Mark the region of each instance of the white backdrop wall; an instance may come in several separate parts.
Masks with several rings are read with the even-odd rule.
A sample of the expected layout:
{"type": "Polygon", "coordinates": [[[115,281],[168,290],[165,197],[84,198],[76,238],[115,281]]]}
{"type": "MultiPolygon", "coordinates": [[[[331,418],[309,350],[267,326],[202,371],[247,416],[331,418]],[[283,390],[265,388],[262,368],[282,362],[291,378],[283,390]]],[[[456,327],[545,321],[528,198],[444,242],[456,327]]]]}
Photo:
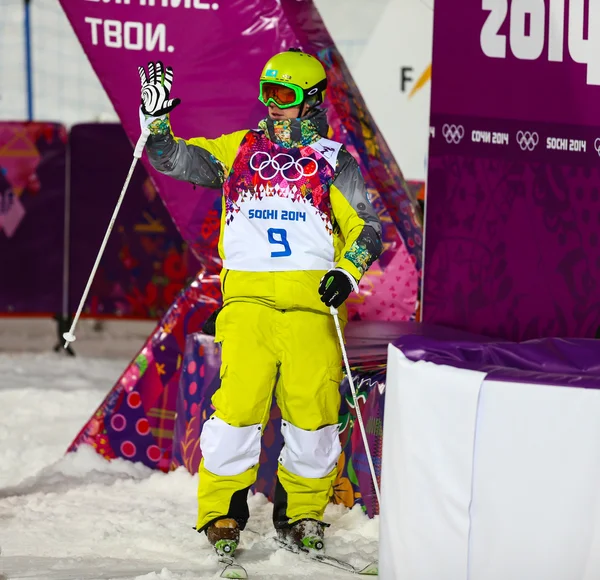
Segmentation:
{"type": "MultiPolygon", "coordinates": [[[[348,65],[379,127],[383,133],[407,179],[424,180],[429,130],[429,84],[426,74],[431,58],[433,14],[432,7],[433,0],[314,0],[330,32],[348,65]],[[422,77],[423,87],[416,91],[417,80],[422,77]]],[[[58,0],[31,0],[31,8],[34,114],[36,120],[60,121],[68,126],[78,122],[101,121],[118,121],[116,114],[68,22],[58,0]]],[[[0,120],[24,120],[27,115],[27,93],[26,80],[23,0],[1,0],[0,29],[0,120]]]]}
{"type": "MultiPolygon", "coordinates": [[[[429,134],[430,85],[433,27],[433,0],[389,0],[375,27],[369,33],[366,45],[351,66],[351,70],[367,104],[390,147],[406,178],[425,182],[429,134]]],[[[335,28],[330,28],[335,39],[335,28]]]]}

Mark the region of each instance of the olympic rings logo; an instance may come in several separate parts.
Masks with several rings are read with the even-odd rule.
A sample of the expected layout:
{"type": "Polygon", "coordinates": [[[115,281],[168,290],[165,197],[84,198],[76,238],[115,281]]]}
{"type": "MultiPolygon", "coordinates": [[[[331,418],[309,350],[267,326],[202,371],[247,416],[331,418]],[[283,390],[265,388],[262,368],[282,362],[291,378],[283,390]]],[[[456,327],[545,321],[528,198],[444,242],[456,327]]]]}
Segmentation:
{"type": "Polygon", "coordinates": [[[251,169],[258,172],[261,178],[267,181],[273,179],[279,174],[287,181],[293,182],[298,181],[304,177],[310,177],[315,175],[318,170],[318,166],[315,160],[309,157],[302,157],[297,160],[289,154],[279,153],[273,157],[267,152],[257,151],[251,157],[249,163],[251,169]],[[307,170],[311,163],[315,166],[308,172],[307,170]]]}
{"type": "Polygon", "coordinates": [[[457,144],[463,139],[465,133],[463,125],[444,124],[442,128],[442,132],[443,136],[448,143],[452,143],[457,144]]]}
{"type": "Polygon", "coordinates": [[[517,141],[520,147],[523,151],[527,150],[532,151],[536,148],[539,142],[539,136],[537,132],[519,131],[517,134],[517,141]]]}

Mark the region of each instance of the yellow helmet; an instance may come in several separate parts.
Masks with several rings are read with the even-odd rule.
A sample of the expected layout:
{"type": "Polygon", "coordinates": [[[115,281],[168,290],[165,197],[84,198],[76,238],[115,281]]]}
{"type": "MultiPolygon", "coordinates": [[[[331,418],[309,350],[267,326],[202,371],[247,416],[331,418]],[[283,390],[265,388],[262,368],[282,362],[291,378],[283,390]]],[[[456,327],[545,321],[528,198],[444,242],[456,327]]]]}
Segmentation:
{"type": "Polygon", "coordinates": [[[325,69],[318,59],[311,55],[292,48],[287,51],[275,55],[266,64],[261,74],[259,99],[263,104],[268,105],[273,101],[279,108],[287,108],[300,106],[305,103],[312,107],[319,105],[324,101],[327,84],[327,79],[325,69]]]}

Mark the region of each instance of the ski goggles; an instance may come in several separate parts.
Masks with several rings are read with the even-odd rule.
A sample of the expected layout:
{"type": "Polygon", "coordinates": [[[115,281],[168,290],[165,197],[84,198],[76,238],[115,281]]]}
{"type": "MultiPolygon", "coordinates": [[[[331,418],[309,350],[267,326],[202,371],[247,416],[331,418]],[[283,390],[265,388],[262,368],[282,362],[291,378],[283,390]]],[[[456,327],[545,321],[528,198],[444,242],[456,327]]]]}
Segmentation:
{"type": "Polygon", "coordinates": [[[283,109],[289,108],[301,105],[305,98],[304,90],[297,86],[283,82],[261,81],[259,97],[260,102],[267,106],[272,103],[283,109]]]}

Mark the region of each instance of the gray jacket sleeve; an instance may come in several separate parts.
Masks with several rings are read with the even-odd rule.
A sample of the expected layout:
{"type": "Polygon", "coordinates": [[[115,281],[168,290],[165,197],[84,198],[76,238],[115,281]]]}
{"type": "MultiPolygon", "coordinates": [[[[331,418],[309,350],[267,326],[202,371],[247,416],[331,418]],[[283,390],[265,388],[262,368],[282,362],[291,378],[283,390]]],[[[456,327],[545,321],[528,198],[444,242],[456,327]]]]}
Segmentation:
{"type": "MultiPolygon", "coordinates": [[[[382,224],[369,199],[366,186],[357,162],[346,149],[342,148],[339,153],[336,175],[333,184],[342,194],[352,209],[364,224],[358,235],[345,250],[343,257],[351,262],[362,276],[383,251],[382,238],[382,224]]],[[[351,240],[356,234],[351,235],[351,240]]]]}
{"type": "Polygon", "coordinates": [[[220,190],[224,182],[226,175],[226,168],[223,162],[218,159],[207,150],[197,145],[189,144],[182,140],[176,140],[171,133],[166,134],[150,135],[146,145],[146,150],[151,164],[158,171],[179,180],[187,181],[196,185],[220,190]]]}

